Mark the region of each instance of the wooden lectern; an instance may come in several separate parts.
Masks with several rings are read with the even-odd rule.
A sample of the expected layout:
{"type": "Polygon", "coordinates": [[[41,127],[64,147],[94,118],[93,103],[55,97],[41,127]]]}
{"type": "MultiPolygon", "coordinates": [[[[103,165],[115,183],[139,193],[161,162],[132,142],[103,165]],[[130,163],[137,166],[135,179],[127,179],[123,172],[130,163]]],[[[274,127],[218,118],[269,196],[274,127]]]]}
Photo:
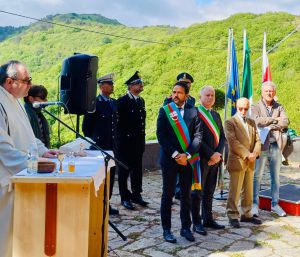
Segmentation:
{"type": "Polygon", "coordinates": [[[83,177],[50,176],[44,177],[39,175],[35,176],[34,175],[14,176],[13,181],[15,189],[14,214],[13,237],[13,257],[42,257],[46,256],[63,257],[102,257],[107,256],[108,228],[109,173],[99,187],[96,198],[95,189],[92,177],[83,177]],[[104,201],[104,182],[106,179],[106,208],[105,215],[103,215],[104,201]]]}

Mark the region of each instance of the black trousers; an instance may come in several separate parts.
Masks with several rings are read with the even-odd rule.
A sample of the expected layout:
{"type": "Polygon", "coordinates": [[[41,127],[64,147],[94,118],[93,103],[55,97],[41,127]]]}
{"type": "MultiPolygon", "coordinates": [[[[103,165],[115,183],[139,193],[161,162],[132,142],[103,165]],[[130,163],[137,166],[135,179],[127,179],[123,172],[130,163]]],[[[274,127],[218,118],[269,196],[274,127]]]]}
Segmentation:
{"type": "Polygon", "coordinates": [[[161,165],[163,182],[163,189],[161,201],[161,217],[162,225],[163,229],[171,229],[171,210],[172,200],[175,188],[177,174],[179,174],[179,180],[181,197],[180,204],[180,216],[182,228],[189,229],[191,225],[190,211],[191,205],[191,196],[192,174],[192,170],[189,164],[186,166],[182,166],[174,163],[169,166],[161,165]]]}
{"type": "Polygon", "coordinates": [[[128,156],[128,154],[124,154],[123,156],[121,153],[118,157],[119,160],[127,166],[128,166],[129,170],[127,170],[119,165],[118,166],[118,176],[119,190],[121,198],[122,201],[126,200],[130,200],[131,198],[136,196],[140,196],[140,195],[142,191],[142,178],[143,174],[142,165],[142,161],[143,153],[131,153],[131,156],[128,156]],[[130,176],[131,188],[132,193],[128,189],[128,185],[127,181],[129,176],[130,176]]]}
{"type": "Polygon", "coordinates": [[[219,165],[217,164],[213,166],[208,166],[206,159],[201,159],[200,163],[201,171],[201,178],[202,190],[200,191],[196,190],[192,192],[191,196],[192,200],[192,205],[191,209],[192,217],[193,224],[201,224],[201,218],[200,213],[201,199],[202,201],[202,218],[204,223],[209,222],[213,220],[212,211],[212,207],[213,197],[216,186],[218,173],[218,169],[219,165]]]}

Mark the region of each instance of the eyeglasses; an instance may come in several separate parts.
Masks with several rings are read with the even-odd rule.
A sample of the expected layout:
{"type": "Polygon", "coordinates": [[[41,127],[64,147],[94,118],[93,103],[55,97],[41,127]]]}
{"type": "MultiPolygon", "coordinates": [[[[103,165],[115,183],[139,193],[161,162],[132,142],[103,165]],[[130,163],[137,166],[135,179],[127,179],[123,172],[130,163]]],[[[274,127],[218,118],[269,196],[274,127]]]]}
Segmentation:
{"type": "Polygon", "coordinates": [[[248,111],[249,108],[238,107],[238,108],[241,112],[243,110],[248,111]]]}
{"type": "Polygon", "coordinates": [[[32,83],[32,78],[30,77],[27,79],[17,79],[10,77],[8,78],[11,78],[13,80],[22,82],[28,85],[32,83]]]}

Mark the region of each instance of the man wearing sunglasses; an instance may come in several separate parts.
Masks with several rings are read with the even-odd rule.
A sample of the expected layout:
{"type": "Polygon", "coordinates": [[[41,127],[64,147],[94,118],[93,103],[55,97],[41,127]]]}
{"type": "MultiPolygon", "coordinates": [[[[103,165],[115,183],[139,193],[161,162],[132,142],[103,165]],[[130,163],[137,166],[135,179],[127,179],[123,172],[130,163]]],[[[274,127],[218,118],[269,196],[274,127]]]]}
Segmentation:
{"type": "MultiPolygon", "coordinates": [[[[117,120],[117,113],[116,100],[110,96],[114,93],[114,74],[110,73],[101,77],[97,80],[99,87],[101,93],[97,96],[96,103],[96,109],[94,113],[87,113],[84,117],[82,125],[82,129],[85,136],[90,137],[98,146],[104,150],[110,150],[115,152],[116,148],[115,140],[117,120]]],[[[111,197],[114,184],[115,174],[115,166],[110,168],[110,197],[111,197]]],[[[109,206],[109,215],[118,215],[119,211],[110,205],[109,206]]]]}
{"type": "Polygon", "coordinates": [[[39,155],[47,158],[56,157],[58,150],[48,150],[40,140],[36,138],[34,134],[24,108],[19,99],[28,95],[28,92],[31,86],[31,79],[27,67],[21,62],[14,60],[0,66],[0,228],[0,241],[1,257],[12,257],[12,231],[13,209],[13,198],[14,194],[13,190],[9,190],[10,177],[27,167],[28,151],[29,145],[33,144],[37,149],[39,155]]]}
{"type": "Polygon", "coordinates": [[[45,145],[45,146],[49,148],[50,146],[50,133],[49,126],[48,122],[42,112],[42,108],[33,108],[32,104],[35,102],[46,102],[48,93],[47,89],[42,85],[32,85],[28,92],[28,96],[24,97],[24,106],[28,116],[34,133],[36,137],[37,138],[41,140],[45,145]]]}
{"type": "Polygon", "coordinates": [[[118,176],[119,188],[121,199],[121,204],[127,209],[132,210],[136,209],[133,203],[146,207],[149,203],[143,199],[141,195],[142,191],[142,179],[143,175],[142,164],[142,159],[145,148],[145,126],[146,112],[144,99],[140,97],[140,94],[143,90],[144,84],[140,76],[138,70],[124,83],[127,85],[128,91],[126,94],[118,98],[117,103],[118,114],[117,135],[117,158],[129,168],[128,170],[120,166],[118,168],[118,176]],[[130,176],[131,188],[131,192],[128,188],[127,181],[130,176]]]}
{"type": "Polygon", "coordinates": [[[248,222],[259,225],[262,221],[254,217],[251,212],[253,197],[253,178],[256,159],[259,155],[261,147],[261,141],[260,141],[255,123],[252,119],[247,118],[247,114],[249,107],[249,100],[246,98],[240,98],[237,102],[237,113],[229,119],[225,121],[225,133],[228,144],[228,154],[227,169],[230,175],[229,192],[227,203],[227,217],[228,215],[230,225],[235,228],[239,228],[240,226],[239,220],[240,214],[238,208],[239,201],[241,198],[241,209],[242,213],[240,221],[243,222],[248,222]]]}

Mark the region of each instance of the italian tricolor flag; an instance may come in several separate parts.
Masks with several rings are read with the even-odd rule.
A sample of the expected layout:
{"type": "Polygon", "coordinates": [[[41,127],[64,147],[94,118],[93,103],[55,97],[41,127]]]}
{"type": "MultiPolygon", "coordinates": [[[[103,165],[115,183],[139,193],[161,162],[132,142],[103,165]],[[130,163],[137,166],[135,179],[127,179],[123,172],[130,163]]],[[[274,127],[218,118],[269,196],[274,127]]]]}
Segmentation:
{"type": "Polygon", "coordinates": [[[272,81],[271,73],[266,49],[266,32],[264,32],[263,48],[262,63],[262,83],[268,81],[272,81]]]}

